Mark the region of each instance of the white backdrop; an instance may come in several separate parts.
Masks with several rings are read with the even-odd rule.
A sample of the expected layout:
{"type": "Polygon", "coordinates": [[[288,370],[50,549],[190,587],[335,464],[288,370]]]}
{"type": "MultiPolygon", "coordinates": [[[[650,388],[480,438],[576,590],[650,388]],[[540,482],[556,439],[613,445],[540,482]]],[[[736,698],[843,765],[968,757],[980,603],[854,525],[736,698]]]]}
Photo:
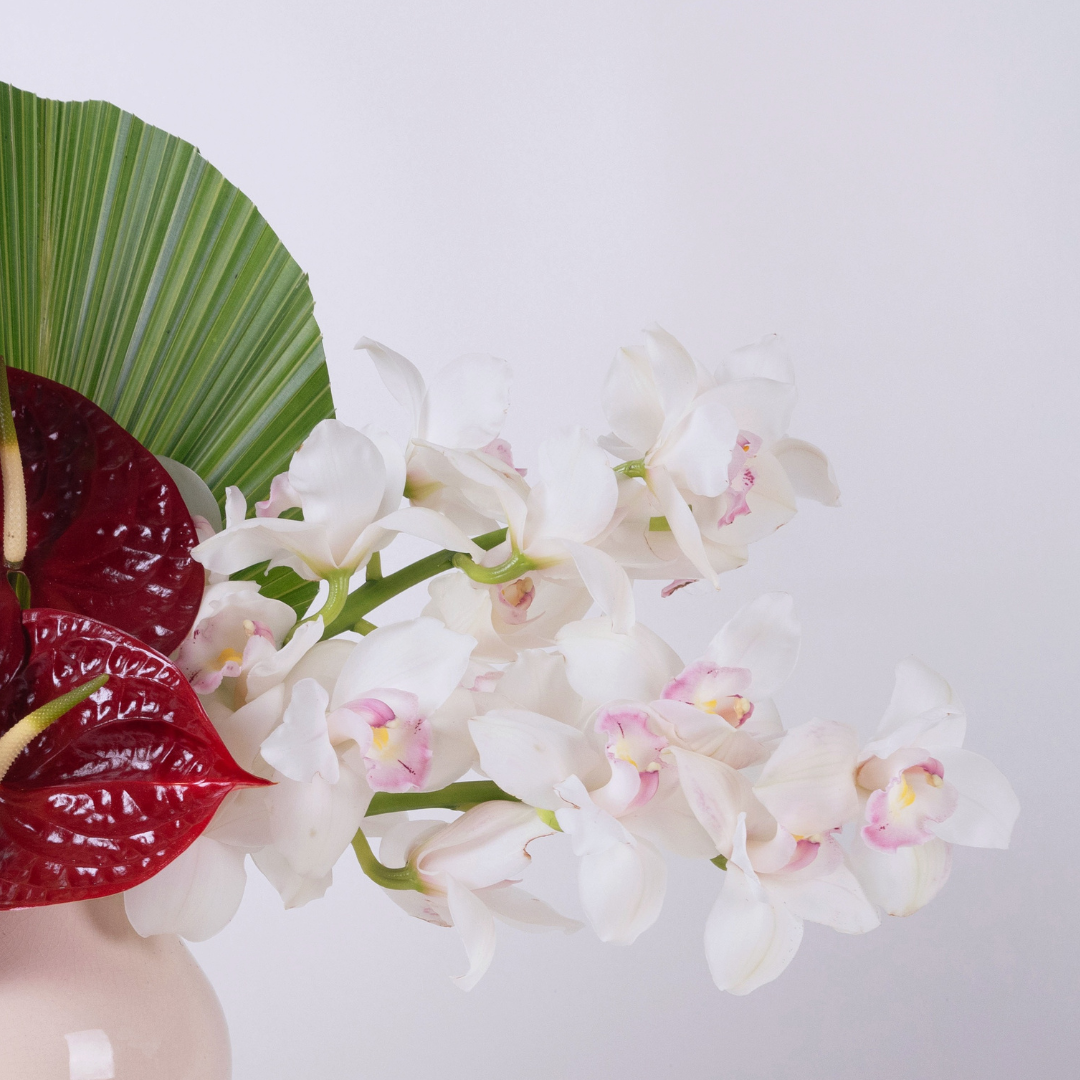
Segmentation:
{"type": "MultiPolygon", "coordinates": [[[[1080,6],[1060,2],[580,2],[300,2],[0,3],[0,78],[45,96],[108,99],[193,142],[255,201],[311,277],[341,417],[358,424],[387,416],[387,400],[350,346],[366,333],[430,370],[464,351],[490,351],[514,363],[517,390],[508,436],[526,463],[551,425],[575,421],[602,430],[597,388],[613,351],[657,320],[710,366],[724,351],[777,329],[791,340],[802,392],[793,432],[828,449],[845,496],[840,511],[808,505],[713,596],[658,599],[656,585],[637,587],[645,618],[691,658],[736,605],[769,588],[794,592],[806,642],[798,671],[779,699],[789,725],[819,715],[873,727],[888,698],[895,661],[913,652],[951,680],[972,715],[968,745],[994,759],[1012,779],[1024,805],[1010,852],[958,851],[951,883],[929,909],[858,939],[811,926],[800,954],[782,979],[741,1000],[714,991],[700,949],[703,920],[722,881],[713,866],[675,863],[663,919],[629,950],[577,937],[502,934],[493,970],[466,996],[446,979],[465,965],[455,934],[409,920],[344,858],[327,899],[288,913],[257,874],[234,924],[195,952],[217,986],[233,1030],[237,1080],[384,1078],[575,1080],[652,1077],[824,1080],[870,1075],[939,1078],[1074,1077],[1078,1040],[1077,702],[1078,243],[1080,6]]],[[[574,903],[560,865],[540,865],[551,896],[574,903]]]]}

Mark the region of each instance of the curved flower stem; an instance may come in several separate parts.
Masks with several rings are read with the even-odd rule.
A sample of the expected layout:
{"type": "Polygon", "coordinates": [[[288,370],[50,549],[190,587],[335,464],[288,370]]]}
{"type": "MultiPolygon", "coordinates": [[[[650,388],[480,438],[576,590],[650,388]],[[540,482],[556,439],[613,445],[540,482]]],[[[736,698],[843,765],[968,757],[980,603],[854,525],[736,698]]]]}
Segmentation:
{"type": "MultiPolygon", "coordinates": [[[[367,581],[347,597],[339,615],[328,622],[323,636],[324,640],[348,630],[353,630],[361,622],[366,623],[366,629],[362,627],[359,632],[367,632],[371,627],[363,617],[394,596],[425,580],[454,567],[453,557],[459,553],[449,550],[442,550],[417,561],[387,576],[367,581]]],[[[472,538],[481,549],[491,550],[505,539],[507,530],[503,528],[472,538]]]]}
{"type": "Polygon", "coordinates": [[[109,679],[108,674],[103,674],[34,710],[11,727],[0,739],[0,782],[4,778],[19,753],[38,735],[71,709],[85,700],[103,686],[109,679]]]}
{"type": "Polygon", "coordinates": [[[425,891],[415,868],[410,865],[398,868],[387,867],[376,858],[365,835],[362,830],[358,830],[352,841],[352,846],[362,869],[367,876],[381,886],[387,889],[425,891]]]}
{"type": "Polygon", "coordinates": [[[517,551],[497,566],[493,567],[485,567],[477,564],[465,553],[456,553],[453,558],[454,567],[463,570],[471,579],[484,584],[500,584],[513,581],[530,571],[538,569],[540,564],[522,552],[517,551]]]}
{"type": "Polygon", "coordinates": [[[469,781],[455,783],[437,791],[396,793],[377,792],[370,803],[366,816],[376,816],[388,813],[419,809],[440,808],[463,811],[481,803],[491,801],[507,801],[520,802],[517,798],[504,791],[491,781],[469,781]]]}
{"type": "Polygon", "coordinates": [[[353,572],[346,570],[330,572],[324,579],[328,582],[328,592],[326,600],[319,611],[306,617],[295,624],[285,637],[286,642],[291,640],[298,628],[302,625],[313,621],[317,618],[322,618],[325,626],[339,617],[349,595],[348,588],[353,572]]]}
{"type": "Polygon", "coordinates": [[[3,481],[3,551],[5,564],[9,569],[18,570],[27,554],[27,508],[25,482],[8,387],[6,362],[0,356],[0,475],[3,481]]]}
{"type": "Polygon", "coordinates": [[[643,458],[624,462],[617,466],[615,466],[613,471],[620,475],[630,478],[637,478],[646,479],[646,466],[643,458]]]}

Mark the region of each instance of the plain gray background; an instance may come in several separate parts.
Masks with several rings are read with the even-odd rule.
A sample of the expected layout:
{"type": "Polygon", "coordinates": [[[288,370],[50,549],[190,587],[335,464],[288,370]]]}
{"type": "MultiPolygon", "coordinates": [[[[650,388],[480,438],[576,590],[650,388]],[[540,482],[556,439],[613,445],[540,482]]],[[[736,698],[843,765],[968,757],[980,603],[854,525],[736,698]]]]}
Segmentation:
{"type": "MultiPolygon", "coordinates": [[[[342,418],[360,424],[386,415],[387,400],[350,346],[366,333],[430,370],[464,351],[490,351],[514,363],[517,390],[508,435],[527,464],[548,427],[575,421],[603,430],[598,388],[613,351],[657,320],[707,363],[771,330],[788,336],[802,389],[793,432],[828,449],[844,493],[842,510],[808,505],[713,596],[658,598],[656,585],[637,587],[643,616],[691,658],[736,605],[769,588],[793,591],[805,631],[802,661],[779,704],[791,725],[819,714],[872,728],[889,697],[894,662],[912,652],[950,678],[972,716],[968,746],[993,758],[1012,780],[1024,806],[1010,852],[958,850],[951,882],[928,910],[856,939],[810,925],[801,953],[781,980],[739,1000],[712,988],[701,951],[702,923],[721,883],[715,868],[676,862],[662,921],[627,950],[590,939],[502,933],[493,969],[470,995],[445,978],[465,965],[455,934],[409,920],[345,859],[327,899],[290,913],[257,875],[234,924],[195,951],[219,990],[233,1031],[237,1080],[421,1077],[541,1080],[659,1077],[825,1080],[872,1075],[934,1079],[1076,1076],[1078,834],[1077,635],[1078,194],[1080,6],[1067,2],[433,2],[1,3],[0,8],[0,78],[45,96],[108,99],[193,142],[257,203],[311,278],[342,418]]],[[[537,870],[548,896],[574,903],[560,858],[545,856],[537,870]]]]}

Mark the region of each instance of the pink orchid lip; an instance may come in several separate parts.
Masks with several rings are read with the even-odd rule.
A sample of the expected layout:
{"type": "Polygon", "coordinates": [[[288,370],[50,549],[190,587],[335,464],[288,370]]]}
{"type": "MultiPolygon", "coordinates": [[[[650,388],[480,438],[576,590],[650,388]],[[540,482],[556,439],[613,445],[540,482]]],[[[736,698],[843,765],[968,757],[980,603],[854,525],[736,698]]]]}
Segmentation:
{"type": "Polygon", "coordinates": [[[495,589],[495,594],[500,606],[503,619],[511,625],[522,625],[527,621],[529,609],[535,598],[535,585],[530,577],[524,576],[495,589]]]}
{"type": "Polygon", "coordinates": [[[885,761],[873,758],[862,767],[858,775],[860,782],[879,781],[867,800],[865,811],[866,824],[861,831],[862,838],[871,848],[893,853],[902,847],[923,845],[936,837],[928,825],[946,820],[955,811],[958,801],[957,790],[944,781],[944,769],[940,762],[921,751],[905,748],[893,754],[885,761]],[[880,784],[883,773],[890,776],[885,784],[880,784]],[[919,757],[918,762],[911,763],[912,757],[919,757]]]}
{"type": "Polygon", "coordinates": [[[381,697],[370,696],[349,702],[344,707],[361,717],[371,729],[371,740],[363,750],[368,785],[374,790],[397,793],[419,790],[428,780],[432,755],[430,722],[418,710],[415,696],[398,691],[382,691],[396,701],[397,709],[381,697]]]}
{"type": "Polygon", "coordinates": [[[731,524],[738,518],[751,512],[745,497],[756,482],[756,473],[748,463],[756,456],[762,446],[762,439],[751,433],[740,430],[728,469],[728,487],[722,496],[726,507],[724,512],[718,520],[716,528],[722,528],[731,524]]]}
{"type": "Polygon", "coordinates": [[[814,862],[820,852],[820,841],[815,841],[804,837],[797,840],[795,851],[788,863],[783,869],[786,873],[805,868],[814,862]]]}
{"type": "Polygon", "coordinates": [[[596,722],[596,730],[607,734],[606,754],[611,763],[626,762],[637,771],[639,784],[637,793],[626,809],[642,805],[652,798],[659,786],[659,770],[665,766],[660,753],[669,745],[666,738],[653,732],[648,725],[648,713],[638,706],[607,706],[599,715],[596,722]]]}
{"type": "Polygon", "coordinates": [[[751,673],[745,668],[722,667],[707,660],[698,660],[691,664],[667,684],[662,693],[662,699],[681,701],[718,716],[735,728],[741,727],[752,716],[754,705],[743,695],[750,685],[751,673]]]}
{"type": "Polygon", "coordinates": [[[675,592],[692,584],[698,579],[675,579],[661,590],[661,598],[667,598],[674,594],[675,592]]]}

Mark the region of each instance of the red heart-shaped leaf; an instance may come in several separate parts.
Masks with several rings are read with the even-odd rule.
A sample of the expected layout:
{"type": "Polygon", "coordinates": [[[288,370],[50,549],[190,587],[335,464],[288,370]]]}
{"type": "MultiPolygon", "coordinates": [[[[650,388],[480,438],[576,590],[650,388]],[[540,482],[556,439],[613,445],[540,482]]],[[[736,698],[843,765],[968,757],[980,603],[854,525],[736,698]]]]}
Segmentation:
{"type": "Polygon", "coordinates": [[[232,759],[186,679],[171,662],[133,637],[88,617],[52,610],[30,609],[21,615],[29,641],[29,659],[0,697],[0,714],[9,718],[4,727],[46,703],[104,673],[110,676],[106,685],[47,728],[19,754],[0,784],[0,909],[50,904],[102,896],[128,889],[154,875],[189,846],[203,830],[225,796],[234,788],[268,783],[243,771],[232,759]]]}
{"type": "Polygon", "coordinates": [[[52,380],[17,369],[8,369],[10,393],[26,483],[28,510],[28,552],[22,568],[30,581],[32,605],[86,614],[125,631],[167,655],[179,645],[194,622],[204,587],[204,569],[189,556],[197,541],[194,524],[176,486],[152,454],[89,399],[52,380]]]}

